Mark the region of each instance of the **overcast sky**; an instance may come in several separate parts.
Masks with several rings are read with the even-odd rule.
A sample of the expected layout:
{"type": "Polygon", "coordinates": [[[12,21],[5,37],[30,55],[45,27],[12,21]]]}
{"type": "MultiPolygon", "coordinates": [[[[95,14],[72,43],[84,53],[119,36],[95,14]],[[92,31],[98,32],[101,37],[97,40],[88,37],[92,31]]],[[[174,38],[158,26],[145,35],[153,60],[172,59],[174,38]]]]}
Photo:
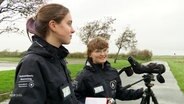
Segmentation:
{"type": "MultiPolygon", "coordinates": [[[[108,17],[117,18],[113,26],[117,31],[111,36],[110,43],[110,52],[113,53],[118,52],[114,42],[125,29],[127,27],[133,30],[136,34],[136,38],[138,41],[137,45],[138,49],[147,49],[153,52],[154,55],[172,55],[175,53],[178,55],[184,55],[184,5],[184,0],[53,0],[50,2],[60,3],[64,5],[70,9],[73,20],[73,25],[76,31],[78,31],[78,28],[85,25],[87,23],[99,19],[103,19],[104,17],[108,17]]],[[[29,41],[26,35],[19,36],[13,35],[7,36],[0,36],[0,50],[6,49],[13,50],[18,50],[22,51],[27,49],[31,43],[29,41]],[[9,45],[6,45],[8,41],[9,45]]],[[[82,44],[79,37],[75,34],[73,34],[72,43],[66,46],[70,52],[84,52],[86,49],[85,45],[82,44]]]]}

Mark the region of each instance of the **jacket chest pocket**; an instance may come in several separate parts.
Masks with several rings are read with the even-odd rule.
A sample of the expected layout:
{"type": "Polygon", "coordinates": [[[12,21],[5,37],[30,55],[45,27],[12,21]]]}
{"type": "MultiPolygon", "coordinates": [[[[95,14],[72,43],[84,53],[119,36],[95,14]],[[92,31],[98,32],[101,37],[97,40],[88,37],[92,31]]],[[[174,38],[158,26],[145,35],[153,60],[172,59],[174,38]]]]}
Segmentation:
{"type": "Polygon", "coordinates": [[[104,92],[105,90],[103,85],[97,85],[99,86],[94,86],[93,89],[93,93],[96,94],[104,92]]]}
{"type": "Polygon", "coordinates": [[[93,81],[93,84],[90,85],[92,86],[94,95],[97,95],[95,96],[99,95],[113,97],[116,95],[117,81],[114,79],[102,79],[104,80],[93,81]]]}
{"type": "Polygon", "coordinates": [[[47,90],[48,94],[47,92],[48,96],[50,96],[52,98],[57,99],[55,98],[59,98],[60,94],[59,91],[60,93],[60,87],[62,86],[66,86],[64,85],[68,84],[67,80],[61,73],[60,75],[58,71],[58,74],[53,75],[49,78],[51,79],[48,79],[46,85],[47,83],[46,88],[47,86],[47,90]]]}
{"type": "Polygon", "coordinates": [[[59,92],[61,97],[65,102],[68,98],[69,100],[72,94],[71,88],[70,88],[69,84],[67,84],[59,86],[59,92]]]}
{"type": "Polygon", "coordinates": [[[48,98],[55,99],[57,101],[61,101],[62,99],[63,102],[70,98],[72,93],[71,88],[67,82],[60,82],[54,81],[56,82],[52,81],[54,82],[49,82],[48,84],[47,91],[48,93],[46,94],[50,97],[48,98]]]}

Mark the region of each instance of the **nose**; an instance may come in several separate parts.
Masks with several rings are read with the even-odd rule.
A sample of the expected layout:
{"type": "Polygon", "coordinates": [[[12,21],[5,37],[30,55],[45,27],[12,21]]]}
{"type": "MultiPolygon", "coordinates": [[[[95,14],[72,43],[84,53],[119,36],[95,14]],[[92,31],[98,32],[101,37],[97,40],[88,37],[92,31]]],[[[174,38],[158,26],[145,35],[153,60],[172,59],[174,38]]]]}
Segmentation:
{"type": "Polygon", "coordinates": [[[73,27],[72,28],[71,32],[72,34],[75,33],[75,31],[73,27]]]}

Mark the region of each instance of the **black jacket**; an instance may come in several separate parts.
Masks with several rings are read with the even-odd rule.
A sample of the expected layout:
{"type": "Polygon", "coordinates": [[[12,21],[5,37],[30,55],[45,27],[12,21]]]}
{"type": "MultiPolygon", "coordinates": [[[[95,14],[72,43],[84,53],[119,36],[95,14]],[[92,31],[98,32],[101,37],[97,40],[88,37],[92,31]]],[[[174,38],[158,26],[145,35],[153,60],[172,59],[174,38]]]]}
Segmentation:
{"type": "Polygon", "coordinates": [[[71,79],[69,75],[69,72],[66,66],[66,63],[64,59],[67,55],[68,54],[68,50],[63,47],[57,48],[49,44],[45,41],[38,37],[34,36],[33,39],[33,43],[28,50],[23,58],[18,65],[16,69],[15,83],[15,87],[13,93],[11,96],[10,104],[77,104],[77,100],[71,86],[71,79]]]}
{"type": "Polygon", "coordinates": [[[118,73],[117,70],[116,70],[111,67],[109,62],[105,62],[104,67],[102,70],[102,65],[94,64],[92,63],[91,59],[88,59],[84,68],[81,73],[77,76],[75,83],[76,84],[75,88],[75,92],[77,99],[84,103],[86,97],[99,97],[112,98],[122,100],[131,100],[140,99],[138,98],[142,97],[143,91],[142,89],[135,90],[131,89],[127,90],[128,89],[124,90],[121,84],[121,81],[118,73]]]}

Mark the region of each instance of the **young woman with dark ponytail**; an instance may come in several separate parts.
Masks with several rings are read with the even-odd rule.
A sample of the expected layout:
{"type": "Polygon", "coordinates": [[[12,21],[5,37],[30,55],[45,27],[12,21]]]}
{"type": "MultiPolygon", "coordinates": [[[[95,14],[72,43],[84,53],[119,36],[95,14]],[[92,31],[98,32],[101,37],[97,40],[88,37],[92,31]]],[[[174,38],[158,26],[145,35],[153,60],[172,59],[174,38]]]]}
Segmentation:
{"type": "Polygon", "coordinates": [[[32,40],[32,44],[27,51],[25,55],[19,63],[16,69],[15,82],[14,89],[11,95],[10,104],[79,104],[72,89],[70,74],[68,70],[66,65],[65,58],[69,53],[67,49],[62,44],[69,44],[72,37],[72,35],[75,31],[72,26],[72,18],[69,9],[59,4],[47,4],[40,8],[35,17],[28,19],[27,24],[27,29],[28,37],[32,40]],[[32,36],[29,35],[31,32],[32,36]]]}

